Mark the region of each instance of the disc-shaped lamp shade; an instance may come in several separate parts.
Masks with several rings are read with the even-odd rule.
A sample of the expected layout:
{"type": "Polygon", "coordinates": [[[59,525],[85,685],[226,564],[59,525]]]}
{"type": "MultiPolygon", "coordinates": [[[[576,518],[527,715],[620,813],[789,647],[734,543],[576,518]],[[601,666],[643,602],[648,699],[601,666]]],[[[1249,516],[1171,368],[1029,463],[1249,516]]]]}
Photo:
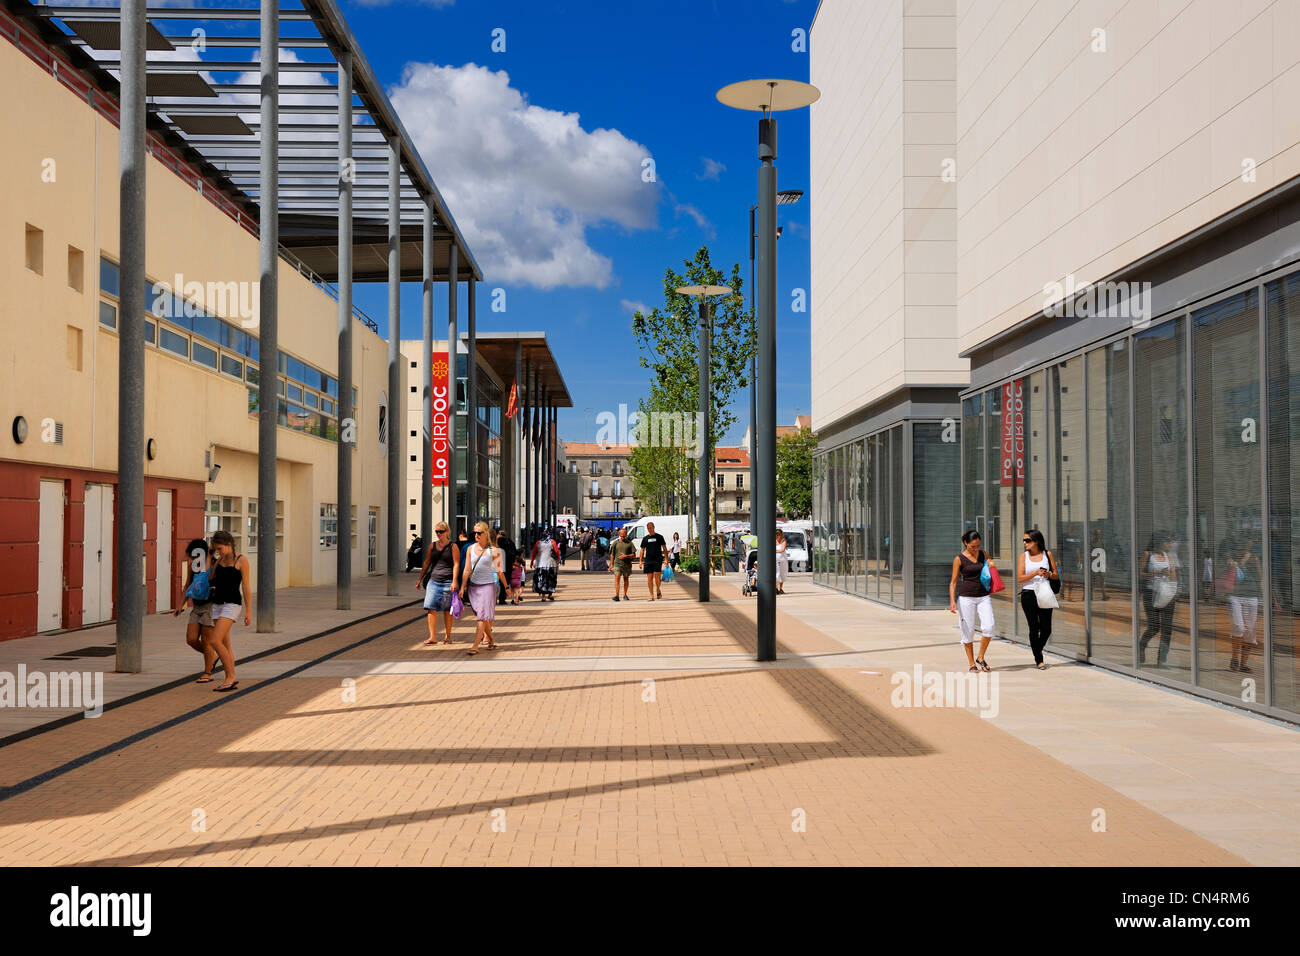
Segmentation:
{"type": "Polygon", "coordinates": [[[784,79],[756,79],[731,84],[718,91],[716,95],[718,100],[725,105],[738,109],[763,112],[785,111],[809,106],[820,98],[820,91],[813,85],[799,81],[784,79]]]}
{"type": "Polygon", "coordinates": [[[777,205],[795,204],[803,197],[803,190],[794,189],[778,191],[777,198],[777,205]]]}
{"type": "Polygon", "coordinates": [[[725,286],[710,285],[704,286],[695,285],[691,286],[678,287],[675,291],[679,294],[691,296],[714,296],[732,293],[732,288],[725,286]]]}

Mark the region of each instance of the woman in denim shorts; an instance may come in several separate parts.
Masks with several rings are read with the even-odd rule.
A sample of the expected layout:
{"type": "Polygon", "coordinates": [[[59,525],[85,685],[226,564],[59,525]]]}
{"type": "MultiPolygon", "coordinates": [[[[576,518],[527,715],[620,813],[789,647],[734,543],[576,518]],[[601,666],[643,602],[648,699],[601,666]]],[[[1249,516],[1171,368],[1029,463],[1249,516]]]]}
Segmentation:
{"type": "Polygon", "coordinates": [[[448,524],[439,521],[435,526],[435,542],[426,551],[425,559],[416,587],[425,590],[424,608],[427,612],[429,638],[423,643],[427,646],[436,645],[436,622],[440,611],[443,617],[444,643],[451,643],[453,619],[450,609],[459,569],[460,550],[451,540],[448,524]]]}
{"type": "MultiPolygon", "coordinates": [[[[211,600],[198,601],[187,597],[184,602],[173,611],[174,616],[179,616],[186,605],[191,608],[185,638],[188,645],[203,656],[204,665],[202,673],[195,683],[212,682],[212,671],[217,658],[216,650],[210,645],[213,627],[212,606],[211,600]]],[[[209,569],[210,553],[205,539],[192,539],[186,547],[187,575],[182,593],[187,592],[193,582],[195,575],[209,569]]]]}

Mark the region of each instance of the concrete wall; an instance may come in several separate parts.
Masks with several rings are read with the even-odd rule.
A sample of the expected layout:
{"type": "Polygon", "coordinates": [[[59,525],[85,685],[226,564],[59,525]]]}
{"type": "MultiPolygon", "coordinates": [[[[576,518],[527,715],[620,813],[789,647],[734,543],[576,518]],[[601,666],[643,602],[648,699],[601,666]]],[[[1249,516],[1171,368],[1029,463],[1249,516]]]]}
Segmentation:
{"type": "Polygon", "coordinates": [[[951,171],[955,152],[955,0],[915,0],[871,3],[823,0],[812,29],[810,76],[823,95],[811,109],[812,343],[812,426],[816,431],[906,385],[965,384],[968,368],[955,349],[956,187],[951,171]]]}
{"type": "MultiPolygon", "coordinates": [[[[7,128],[16,132],[0,146],[11,187],[0,192],[0,402],[6,412],[0,434],[0,468],[24,475],[34,467],[58,478],[69,469],[111,475],[117,468],[118,335],[98,323],[100,255],[118,260],[118,131],[116,126],[11,44],[0,41],[0,87],[22,93],[8,98],[7,128]],[[39,228],[43,262],[39,273],[27,267],[27,226],[39,228]],[[17,414],[29,420],[32,434],[22,446],[14,443],[9,424],[17,414]],[[41,441],[43,421],[63,423],[63,444],[41,441]],[[69,247],[82,253],[79,274],[69,277],[69,247]]],[[[174,488],[205,487],[207,494],[240,497],[243,509],[256,494],[257,424],[249,415],[246,385],[155,347],[145,347],[145,435],[155,440],[156,456],[146,463],[146,476],[174,488]],[[208,450],[223,468],[215,483],[206,483],[208,450]]],[[[150,279],[171,283],[178,273],[191,282],[257,282],[258,240],[154,156],[147,163],[146,271],[150,279]]],[[[278,585],[301,585],[333,581],[335,555],[319,544],[319,505],[336,502],[336,442],[283,428],[278,430],[279,494],[285,501],[285,550],[277,564],[278,585]]],[[[354,382],[359,391],[354,487],[359,535],[353,569],[365,574],[365,517],[368,506],[386,507],[386,464],[377,437],[378,405],[387,384],[386,343],[359,322],[354,325],[354,382]]],[[[282,261],[279,284],[281,350],[335,376],[337,303],[282,261]]],[[[382,519],[378,571],[385,566],[382,519]]],[[[77,625],[72,613],[64,626],[77,625]]]]}
{"type": "Polygon", "coordinates": [[[970,348],[1044,308],[1044,285],[1073,274],[1079,284],[1095,281],[1300,173],[1300,6],[1292,0],[1178,0],[1160,3],[1089,0],[1077,3],[959,0],[957,13],[958,331],[960,348],[970,348]]]}

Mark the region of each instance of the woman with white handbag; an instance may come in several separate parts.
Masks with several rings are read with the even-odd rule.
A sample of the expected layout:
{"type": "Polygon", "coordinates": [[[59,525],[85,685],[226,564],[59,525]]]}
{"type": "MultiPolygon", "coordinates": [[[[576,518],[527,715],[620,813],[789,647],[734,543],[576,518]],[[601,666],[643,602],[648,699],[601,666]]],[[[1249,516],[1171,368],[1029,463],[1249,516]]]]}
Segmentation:
{"type": "Polygon", "coordinates": [[[1028,625],[1031,650],[1038,670],[1046,670],[1042,651],[1051,636],[1052,610],[1059,607],[1055,592],[1060,580],[1055,561],[1045,547],[1045,539],[1041,531],[1034,529],[1025,532],[1022,540],[1025,549],[1017,571],[1017,582],[1022,586],[1021,603],[1028,625]],[[1051,582],[1058,582],[1055,588],[1051,582]]]}
{"type": "Polygon", "coordinates": [[[1165,668],[1170,646],[1174,613],[1178,591],[1178,583],[1175,560],[1170,553],[1171,536],[1167,534],[1153,535],[1140,567],[1144,586],[1143,598],[1147,619],[1147,625],[1139,641],[1138,666],[1145,666],[1145,656],[1147,645],[1156,633],[1160,634],[1160,643],[1156,668],[1165,668]]]}

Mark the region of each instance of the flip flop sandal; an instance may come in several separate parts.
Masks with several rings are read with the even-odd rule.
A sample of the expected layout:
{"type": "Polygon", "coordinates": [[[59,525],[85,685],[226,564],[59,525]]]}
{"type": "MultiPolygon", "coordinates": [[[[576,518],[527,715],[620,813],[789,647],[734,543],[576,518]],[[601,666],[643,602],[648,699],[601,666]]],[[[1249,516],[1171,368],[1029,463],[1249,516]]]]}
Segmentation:
{"type": "Polygon", "coordinates": [[[979,668],[975,665],[971,665],[968,672],[977,674],[980,672],[979,668]]]}
{"type": "Polygon", "coordinates": [[[239,685],[237,680],[235,682],[224,684],[214,689],[214,692],[227,692],[237,690],[239,685]]]}
{"type": "Polygon", "coordinates": [[[194,683],[199,684],[207,683],[214,681],[211,673],[204,672],[194,683]]]}
{"type": "Polygon", "coordinates": [[[980,660],[976,662],[984,672],[991,672],[991,668],[985,660],[980,660]]]}

